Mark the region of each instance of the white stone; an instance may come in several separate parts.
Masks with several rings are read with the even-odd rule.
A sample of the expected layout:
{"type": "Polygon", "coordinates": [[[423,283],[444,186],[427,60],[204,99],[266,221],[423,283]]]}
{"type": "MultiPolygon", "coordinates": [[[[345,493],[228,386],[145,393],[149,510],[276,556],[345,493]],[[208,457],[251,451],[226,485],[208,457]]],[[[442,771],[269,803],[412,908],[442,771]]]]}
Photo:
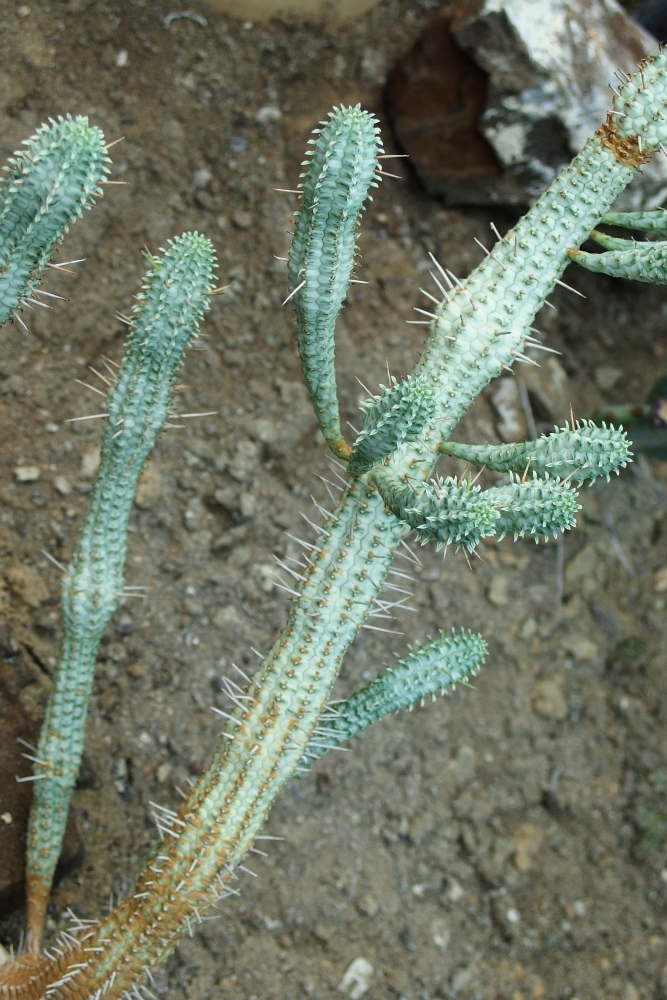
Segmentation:
{"type": "Polygon", "coordinates": [[[338,991],[346,994],[352,1000],[360,1000],[368,992],[374,971],[374,967],[370,961],[363,957],[358,957],[351,962],[338,986],[338,991]]]}
{"type": "Polygon", "coordinates": [[[37,481],[40,477],[41,471],[38,466],[28,465],[23,465],[21,466],[17,466],[14,471],[15,477],[19,483],[28,483],[37,481]]]}
{"type": "MultiPolygon", "coordinates": [[[[499,182],[496,199],[518,203],[533,202],[606,118],[613,97],[608,84],[619,87],[614,70],[634,71],[640,57],[656,53],[659,42],[630,18],[615,0],[504,0],[485,0],[480,4],[462,4],[451,28],[458,44],[489,76],[488,100],[480,125],[506,173],[499,182]]],[[[621,197],[623,209],[657,208],[667,193],[667,158],[654,156],[621,197]]]]}

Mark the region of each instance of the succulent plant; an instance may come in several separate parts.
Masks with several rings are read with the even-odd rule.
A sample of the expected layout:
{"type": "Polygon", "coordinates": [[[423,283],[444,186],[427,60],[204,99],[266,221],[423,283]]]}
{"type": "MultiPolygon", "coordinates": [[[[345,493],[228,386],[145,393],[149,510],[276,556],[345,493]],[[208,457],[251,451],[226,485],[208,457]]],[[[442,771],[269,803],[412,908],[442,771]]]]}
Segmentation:
{"type": "MultiPolygon", "coordinates": [[[[380,597],[396,551],[411,528],[425,541],[475,548],[481,538],[508,533],[541,537],[574,524],[577,492],[568,484],[610,475],[630,458],[622,430],[573,423],[531,444],[493,447],[453,444],[448,437],[464,413],[488,382],[523,359],[533,320],[578,247],[598,225],[641,164],[667,140],[667,122],[660,111],[667,98],[667,55],[648,60],[622,88],[608,119],[527,213],[463,282],[440,267],[435,281],[441,292],[429,320],[429,334],[421,357],[408,382],[391,384],[365,407],[364,429],[353,449],[341,437],[334,365],[334,324],[351,279],[358,215],[371,186],[381,175],[376,121],[358,108],[337,108],[316,135],[304,182],[288,269],[303,373],[324,435],[334,453],[353,462],[341,496],[312,541],[302,540],[305,555],[288,588],[292,596],[285,626],[245,686],[227,682],[234,706],[226,718],[213,758],[177,812],[160,810],[161,841],[152,849],[132,895],[98,921],[78,921],[52,952],[21,957],[0,967],[0,998],[82,1000],[144,995],[142,981],[215,902],[236,891],[235,881],[281,787],[315,757],[385,714],[461,680],[477,668],[486,650],[482,638],[464,634],[444,636],[416,650],[340,707],[327,704],[345,652],[374,611],[390,605],[380,597]],[[469,480],[431,478],[443,451],[509,474],[509,479],[485,491],[469,480]]],[[[197,323],[203,286],[193,290],[188,323],[197,323]]],[[[101,506],[102,487],[96,484],[92,509],[101,506]]],[[[104,447],[112,454],[113,433],[104,447]]],[[[165,307],[177,309],[177,295],[165,307]]]]}

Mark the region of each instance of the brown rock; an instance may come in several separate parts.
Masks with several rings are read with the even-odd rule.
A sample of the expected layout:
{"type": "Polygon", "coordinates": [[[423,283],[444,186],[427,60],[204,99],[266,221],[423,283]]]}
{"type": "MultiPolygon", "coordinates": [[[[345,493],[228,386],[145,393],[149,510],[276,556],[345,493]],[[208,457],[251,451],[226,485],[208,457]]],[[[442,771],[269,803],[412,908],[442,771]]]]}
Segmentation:
{"type": "Polygon", "coordinates": [[[562,683],[556,680],[546,680],[538,683],[532,697],[533,708],[537,714],[545,718],[562,722],[568,716],[568,705],[562,690],[562,683]]]}
{"type": "Polygon", "coordinates": [[[456,44],[450,32],[450,21],[445,18],[436,18],[410,51],[399,62],[389,76],[387,90],[390,119],[397,138],[429,194],[446,194],[450,203],[476,201],[479,187],[489,178],[497,179],[501,171],[490,145],[478,130],[477,123],[485,107],[488,76],[456,44]]]}
{"type": "MultiPolygon", "coordinates": [[[[616,66],[632,66],[655,50],[657,43],[616,5],[600,0],[553,0],[548,18],[536,16],[535,5],[519,0],[473,0],[450,5],[451,15],[436,17],[390,74],[387,90],[388,107],[395,134],[429,194],[444,195],[450,204],[531,204],[604,119],[609,105],[608,85],[616,66]]],[[[625,198],[625,208],[641,208],[645,202],[654,203],[664,189],[667,167],[663,161],[650,162],[625,198]]]]}
{"type": "Polygon", "coordinates": [[[138,484],[134,502],[136,506],[143,510],[148,510],[154,507],[160,497],[161,491],[161,477],[159,472],[153,462],[149,460],[139,477],[138,484]]]}
{"type": "Polygon", "coordinates": [[[30,607],[36,608],[50,597],[49,592],[42,578],[36,569],[26,564],[15,564],[7,571],[7,580],[13,592],[30,607]]]}
{"type": "Polygon", "coordinates": [[[542,833],[532,824],[526,823],[520,825],[515,836],[514,862],[517,869],[522,872],[529,872],[533,866],[535,857],[539,849],[542,838],[542,833]]]}
{"type": "Polygon", "coordinates": [[[490,603],[497,607],[502,607],[508,604],[509,598],[509,581],[507,577],[501,574],[495,574],[492,579],[490,586],[487,592],[487,596],[490,603]]]}
{"type": "MultiPolygon", "coordinates": [[[[24,896],[24,875],[27,823],[32,797],[31,782],[17,783],[16,776],[22,777],[31,774],[31,764],[22,754],[27,751],[17,742],[19,737],[35,746],[39,737],[39,727],[24,711],[17,697],[18,680],[14,668],[0,659],[0,731],[3,737],[0,746],[0,815],[4,817],[0,823],[0,917],[5,916],[22,903],[24,896]]],[[[84,846],[71,813],[55,878],[56,882],[84,858],[84,846]]]]}

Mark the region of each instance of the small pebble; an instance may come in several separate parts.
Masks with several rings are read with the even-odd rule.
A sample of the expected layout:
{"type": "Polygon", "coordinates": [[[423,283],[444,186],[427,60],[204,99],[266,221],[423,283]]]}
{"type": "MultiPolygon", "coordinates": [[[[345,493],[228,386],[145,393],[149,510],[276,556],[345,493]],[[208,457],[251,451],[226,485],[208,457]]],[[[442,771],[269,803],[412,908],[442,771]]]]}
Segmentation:
{"type": "Polygon", "coordinates": [[[84,453],[81,458],[81,476],[85,479],[93,479],[97,472],[100,464],[101,450],[99,446],[97,446],[84,453]]]}
{"type": "Polygon", "coordinates": [[[370,961],[363,957],[358,957],[351,962],[338,986],[338,991],[346,994],[352,1000],[360,1000],[368,992],[374,971],[374,967],[370,961]]]}
{"type": "Polygon", "coordinates": [[[14,471],[15,477],[19,483],[28,483],[38,481],[41,475],[41,471],[38,466],[30,465],[23,465],[15,467],[14,471]]]}
{"type": "Polygon", "coordinates": [[[276,105],[266,105],[259,109],[255,116],[257,123],[264,126],[273,123],[280,121],[282,117],[282,112],[276,105]]]}
{"type": "Polygon", "coordinates": [[[465,894],[463,889],[459,882],[452,876],[448,881],[448,886],[446,894],[447,898],[452,902],[458,902],[465,894]]]}
{"type": "Polygon", "coordinates": [[[515,835],[515,841],[514,862],[517,869],[521,872],[529,872],[533,866],[535,857],[540,846],[542,838],[542,833],[532,824],[526,823],[520,825],[515,835]]]}
{"type": "Polygon", "coordinates": [[[487,596],[490,603],[497,607],[502,607],[508,604],[509,598],[509,582],[507,577],[499,574],[494,576],[487,593],[487,596]]]}
{"type": "Polygon", "coordinates": [[[534,711],[542,717],[562,722],[568,715],[568,706],[560,684],[552,679],[539,682],[533,692],[532,701],[534,711]]]}
{"type": "Polygon", "coordinates": [[[162,762],[156,769],[156,776],[158,783],[163,784],[167,779],[171,773],[172,769],[172,765],[166,762],[162,762]]]}
{"type": "Polygon", "coordinates": [[[254,218],[250,213],[242,210],[238,210],[232,216],[232,220],[235,226],[240,229],[243,230],[249,229],[253,224],[254,218]]]}
{"type": "Polygon", "coordinates": [[[376,899],[370,894],[366,894],[361,897],[357,904],[357,909],[364,915],[373,918],[377,913],[379,909],[379,905],[376,899]]]}
{"type": "Polygon", "coordinates": [[[72,490],[72,486],[68,479],[65,476],[59,475],[54,478],[54,487],[59,494],[63,496],[68,496],[72,490]]]}
{"type": "Polygon", "coordinates": [[[622,370],[608,365],[602,365],[594,370],[594,379],[598,389],[603,392],[607,392],[613,389],[623,374],[622,370]]]}
{"type": "Polygon", "coordinates": [[[225,631],[231,630],[237,628],[240,622],[238,610],[232,605],[227,605],[217,610],[213,616],[212,622],[215,627],[225,631]]]}
{"type": "Polygon", "coordinates": [[[134,502],[136,506],[143,510],[148,510],[153,508],[157,502],[160,496],[162,483],[160,473],[152,462],[149,461],[139,476],[138,484],[134,502]]]}
{"type": "Polygon", "coordinates": [[[447,947],[451,937],[451,933],[445,920],[441,918],[437,918],[432,921],[430,928],[433,942],[436,946],[444,951],[447,947]]]}
{"type": "Polygon", "coordinates": [[[577,660],[592,660],[598,655],[598,646],[591,640],[581,636],[573,636],[566,639],[563,647],[574,656],[577,660]]]}
{"type": "Polygon", "coordinates": [[[4,812],[0,817],[5,824],[11,825],[13,821],[13,817],[11,812],[4,812]]]}
{"type": "Polygon", "coordinates": [[[7,580],[13,592],[30,607],[37,608],[50,597],[48,589],[40,573],[34,568],[25,564],[15,564],[7,571],[7,580]]]}

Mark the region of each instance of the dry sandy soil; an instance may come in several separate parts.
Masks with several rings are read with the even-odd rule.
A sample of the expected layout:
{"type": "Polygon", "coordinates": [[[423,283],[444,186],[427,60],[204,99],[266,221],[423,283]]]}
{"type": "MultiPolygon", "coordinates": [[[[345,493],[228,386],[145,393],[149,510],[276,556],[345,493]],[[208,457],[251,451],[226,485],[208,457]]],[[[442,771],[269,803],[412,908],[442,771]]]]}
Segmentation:
{"type": "MultiPolygon", "coordinates": [[[[40,550],[67,562],[90,487],[100,426],[66,420],[95,410],[95,396],[72,380],[90,378],[86,366],[123,355],[123,328],[114,313],[129,311],[145,265],[141,248],[157,249],[171,235],[196,227],[214,239],[227,294],[216,298],[206,323],[207,349],[188,354],[182,410],[218,412],[160,436],[142,502],[132,516],[126,579],[149,588],[147,600],[123,603],[103,639],[89,720],[86,777],[72,804],[86,848],[85,861],[54,890],[48,932],[65,925],[67,906],[90,918],[130,890],[155,831],[148,801],[176,805],[179,788],[201,773],[219,728],[209,705],[226,706],[218,679],[234,660],[247,670],[284,620],[286,599],[271,581],[272,553],[292,554],[288,536],[307,530],[298,512],[328,499],[317,474],[332,474],[302,386],[282,263],[293,202],[272,188],[294,186],[308,132],[335,102],[359,102],[383,116],[383,80],[439,6],[427,0],[387,0],[353,26],[330,35],[314,27],[242,24],[192,4],[207,23],[164,17],[180,9],[163,2],[29,1],[27,6],[3,2],[0,74],[0,151],[4,158],[50,114],[84,113],[115,140],[113,178],[123,181],[67,237],[62,259],[86,257],[76,274],[51,277],[48,287],[70,300],[29,317],[30,332],[6,325],[0,360],[0,457],[3,653],[19,672],[20,700],[33,719],[42,714],[59,640],[59,575],[40,550]],[[14,471],[20,464],[40,467],[40,479],[20,484],[14,471]]],[[[564,594],[557,604],[557,546],[506,542],[485,548],[483,564],[419,549],[422,567],[403,563],[415,578],[413,612],[398,614],[394,636],[363,631],[347,657],[336,696],[353,691],[410,642],[455,625],[484,631],[491,651],[475,686],[381,724],[286,788],[271,814],[267,832],[281,838],[251,864],[259,877],[243,877],[241,896],[179,946],[163,969],[156,990],[177,1000],[334,998],[349,962],[361,956],[373,965],[368,997],[647,1000],[667,996],[667,847],[667,662],[661,569],[667,562],[667,483],[664,465],[645,463],[584,494],[580,525],[565,540],[564,594]]],[[[361,275],[370,285],[355,287],[339,327],[341,399],[346,420],[358,422],[359,377],[368,385],[409,371],[420,350],[423,327],[408,325],[432,250],[461,276],[478,263],[493,220],[503,232],[515,220],[499,211],[451,210],[425,197],[404,165],[404,181],[385,181],[364,219],[361,275]]],[[[539,418],[549,417],[549,391],[581,415],[605,403],[643,398],[663,365],[667,307],[661,290],[570,271],[567,279],[587,294],[585,302],[560,289],[538,324],[564,356],[530,391],[539,418]],[[603,394],[600,368],[623,372],[614,388],[603,394]]],[[[456,432],[463,440],[498,440],[490,388],[456,432]]],[[[2,923],[2,940],[18,942],[21,913],[2,923]]]]}

